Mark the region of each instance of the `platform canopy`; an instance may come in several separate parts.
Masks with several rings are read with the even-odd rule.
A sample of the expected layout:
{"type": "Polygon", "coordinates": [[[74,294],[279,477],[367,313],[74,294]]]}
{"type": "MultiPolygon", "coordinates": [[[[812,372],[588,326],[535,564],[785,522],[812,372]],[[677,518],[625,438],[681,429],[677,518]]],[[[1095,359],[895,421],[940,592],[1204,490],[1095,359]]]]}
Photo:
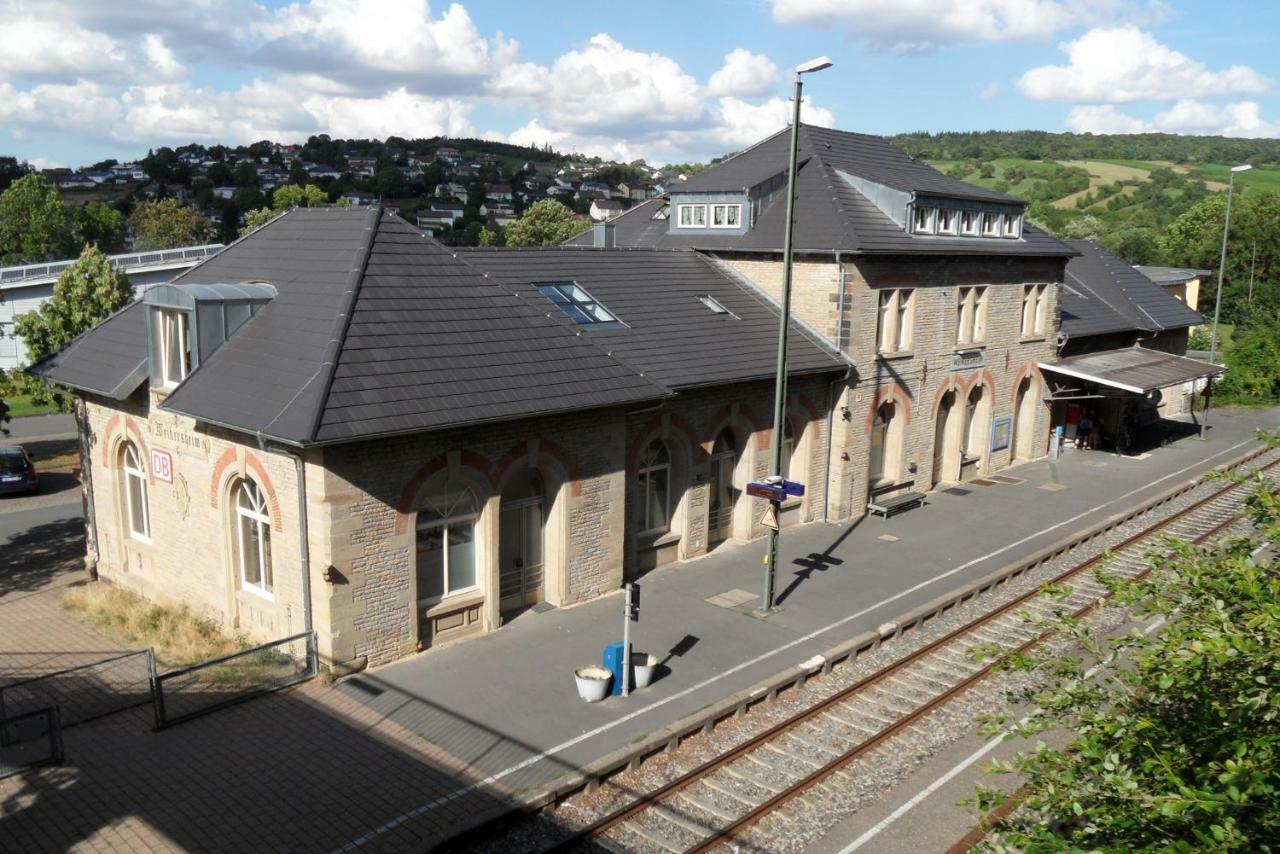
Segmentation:
{"type": "Polygon", "coordinates": [[[1223,366],[1135,346],[1074,356],[1051,362],[1038,362],[1038,367],[1042,370],[1138,394],[1144,395],[1156,390],[1207,377],[1219,376],[1226,370],[1223,366]]]}

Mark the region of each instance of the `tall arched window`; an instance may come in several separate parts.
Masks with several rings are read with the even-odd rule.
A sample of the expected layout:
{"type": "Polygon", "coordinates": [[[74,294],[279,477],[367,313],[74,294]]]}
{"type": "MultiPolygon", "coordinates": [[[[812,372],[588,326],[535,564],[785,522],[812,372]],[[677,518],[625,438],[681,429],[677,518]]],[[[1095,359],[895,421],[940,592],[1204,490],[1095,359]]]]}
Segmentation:
{"type": "Polygon", "coordinates": [[[670,455],[666,443],[659,438],[650,443],[641,454],[638,469],[638,530],[643,533],[659,532],[669,530],[670,524],[670,455]]]}
{"type": "Polygon", "coordinates": [[[149,541],[150,537],[149,510],[147,488],[147,474],[137,447],[131,442],[126,441],[120,451],[121,490],[128,529],[132,538],[149,541]]]}
{"type": "Polygon", "coordinates": [[[476,587],[475,524],[479,514],[479,505],[475,495],[469,488],[444,482],[440,488],[427,494],[417,515],[416,530],[416,566],[419,603],[423,604],[476,587]]]}
{"type": "Polygon", "coordinates": [[[896,412],[896,405],[892,402],[884,402],[877,408],[873,420],[870,441],[870,453],[868,466],[870,483],[874,484],[878,481],[897,478],[896,461],[890,451],[890,432],[896,412]]]}
{"type": "Polygon", "coordinates": [[[253,481],[245,479],[237,482],[233,487],[235,522],[235,551],[242,587],[269,594],[273,588],[270,535],[271,523],[267,502],[260,488],[253,481]]]}

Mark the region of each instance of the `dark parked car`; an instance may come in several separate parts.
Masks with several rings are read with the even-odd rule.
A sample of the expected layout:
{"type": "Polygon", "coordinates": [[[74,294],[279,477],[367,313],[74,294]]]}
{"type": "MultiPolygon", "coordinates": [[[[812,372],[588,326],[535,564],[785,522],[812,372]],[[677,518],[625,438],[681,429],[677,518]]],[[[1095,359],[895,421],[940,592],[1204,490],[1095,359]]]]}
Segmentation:
{"type": "Polygon", "coordinates": [[[36,493],[40,487],[35,466],[21,446],[2,446],[0,450],[0,494],[19,493],[36,493]]]}

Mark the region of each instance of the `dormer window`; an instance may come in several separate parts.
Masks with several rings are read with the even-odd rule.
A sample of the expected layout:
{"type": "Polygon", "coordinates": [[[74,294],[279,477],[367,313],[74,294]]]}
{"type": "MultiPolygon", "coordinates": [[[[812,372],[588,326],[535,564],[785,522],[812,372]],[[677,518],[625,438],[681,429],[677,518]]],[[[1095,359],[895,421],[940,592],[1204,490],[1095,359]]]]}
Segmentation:
{"type": "Polygon", "coordinates": [[[979,224],[979,214],[975,211],[965,210],[960,212],[959,216],[960,230],[961,235],[968,236],[977,236],[979,224]]]}
{"type": "Polygon", "coordinates": [[[680,204],[678,208],[678,222],[680,228],[705,228],[707,224],[707,204],[680,204]]]}
{"type": "Polygon", "coordinates": [[[958,212],[955,209],[943,208],[938,210],[936,228],[936,233],[943,235],[955,235],[957,231],[958,212]]]}
{"type": "Polygon", "coordinates": [[[1022,217],[1007,213],[1004,217],[1004,236],[1008,238],[1020,238],[1021,234],[1022,217]]]}
{"type": "Polygon", "coordinates": [[[934,230],[934,224],[936,209],[931,207],[915,206],[913,217],[913,232],[921,234],[932,234],[934,230]]]}
{"type": "Polygon", "coordinates": [[[1002,215],[995,213],[982,213],[982,236],[987,237],[999,237],[1002,233],[1002,215]]]}
{"type": "Polygon", "coordinates": [[[157,376],[163,389],[174,388],[184,380],[192,367],[191,352],[190,325],[188,312],[175,309],[156,309],[154,313],[156,338],[158,345],[158,355],[157,376]]]}

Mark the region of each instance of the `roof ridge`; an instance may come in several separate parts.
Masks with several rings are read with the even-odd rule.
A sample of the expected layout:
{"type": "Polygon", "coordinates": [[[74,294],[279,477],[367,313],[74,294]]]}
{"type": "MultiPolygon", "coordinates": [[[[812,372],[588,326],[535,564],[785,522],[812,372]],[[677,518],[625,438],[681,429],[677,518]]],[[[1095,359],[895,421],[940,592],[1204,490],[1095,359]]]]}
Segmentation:
{"type": "MultiPolygon", "coordinates": [[[[311,423],[306,435],[309,442],[315,441],[332,388],[338,360],[343,348],[364,278],[372,247],[382,216],[382,204],[370,205],[365,228],[366,238],[357,250],[349,273],[347,289],[344,293],[345,300],[334,320],[324,358],[311,380],[324,373],[324,387],[311,418],[311,423]]],[[[296,395],[265,427],[270,426],[296,399],[296,395]]],[[[310,380],[302,388],[310,384],[310,380]]]]}

